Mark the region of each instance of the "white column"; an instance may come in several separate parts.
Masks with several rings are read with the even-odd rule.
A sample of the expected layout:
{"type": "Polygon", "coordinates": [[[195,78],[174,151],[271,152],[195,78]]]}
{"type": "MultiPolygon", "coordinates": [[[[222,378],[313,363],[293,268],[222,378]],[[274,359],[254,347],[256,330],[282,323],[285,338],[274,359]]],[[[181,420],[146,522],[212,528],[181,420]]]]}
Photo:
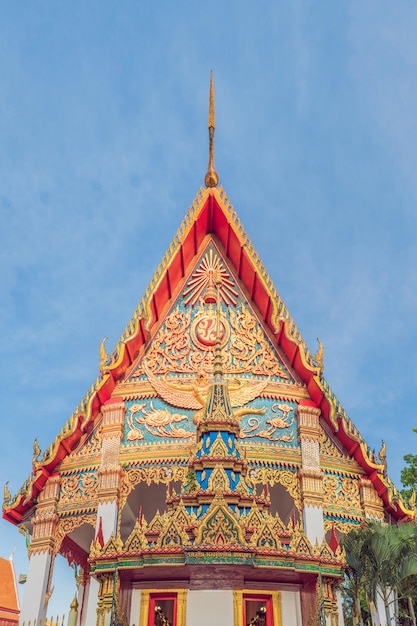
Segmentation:
{"type": "Polygon", "coordinates": [[[86,594],[87,598],[83,618],[83,624],[86,626],[95,626],[97,619],[97,610],[98,598],[100,585],[97,579],[91,577],[86,594]]]}
{"type": "Polygon", "coordinates": [[[47,552],[33,554],[30,558],[29,566],[20,616],[19,624],[24,624],[33,623],[36,619],[38,623],[44,621],[46,616],[46,606],[43,601],[45,597],[51,564],[52,564],[52,555],[47,552]]]}
{"type": "MultiPolygon", "coordinates": [[[[99,481],[98,502],[96,525],[96,536],[101,524],[105,544],[112,534],[116,537],[118,521],[118,507],[119,489],[122,473],[119,461],[120,442],[123,433],[125,404],[116,398],[108,401],[102,408],[103,421],[101,465],[98,472],[99,481]]],[[[88,592],[88,602],[86,626],[94,626],[97,622],[97,610],[104,611],[98,607],[103,598],[99,598],[100,590],[100,581],[90,576],[90,584],[88,592]]],[[[110,611],[106,608],[105,613],[102,612],[101,625],[106,626],[110,623],[110,611]]]]}
{"type": "Polygon", "coordinates": [[[79,582],[77,599],[78,601],[78,613],[77,626],[86,626],[86,616],[87,612],[88,594],[90,581],[88,578],[84,587],[83,581],[83,577],[80,583],[79,582]]]}
{"type": "Polygon", "coordinates": [[[311,544],[314,546],[317,540],[320,545],[325,537],[323,514],[322,508],[317,506],[305,505],[303,512],[303,518],[304,530],[311,544]]]}
{"type": "Polygon", "coordinates": [[[60,475],[55,475],[48,478],[42,491],[39,495],[35,514],[32,520],[33,533],[30,548],[30,559],[27,579],[20,617],[20,624],[27,623],[41,622],[45,620],[49,598],[52,592],[52,574],[54,562],[55,532],[59,520],[56,510],[56,504],[58,499],[60,483],[60,475]]]}
{"type": "Polygon", "coordinates": [[[101,502],[98,507],[97,512],[97,526],[96,533],[100,523],[100,517],[102,521],[102,526],[104,543],[106,543],[109,539],[112,534],[116,536],[117,529],[118,513],[118,504],[115,500],[111,502],[101,502]]]}

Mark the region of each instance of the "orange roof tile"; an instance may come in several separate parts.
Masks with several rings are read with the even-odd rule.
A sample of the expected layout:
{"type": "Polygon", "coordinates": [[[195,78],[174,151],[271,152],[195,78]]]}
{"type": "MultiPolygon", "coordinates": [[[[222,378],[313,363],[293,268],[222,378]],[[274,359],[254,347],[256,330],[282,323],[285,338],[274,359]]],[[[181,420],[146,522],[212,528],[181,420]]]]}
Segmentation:
{"type": "Polygon", "coordinates": [[[20,613],[19,599],[17,589],[15,573],[12,559],[11,560],[0,557],[0,615],[3,617],[7,617],[11,619],[20,613]]]}

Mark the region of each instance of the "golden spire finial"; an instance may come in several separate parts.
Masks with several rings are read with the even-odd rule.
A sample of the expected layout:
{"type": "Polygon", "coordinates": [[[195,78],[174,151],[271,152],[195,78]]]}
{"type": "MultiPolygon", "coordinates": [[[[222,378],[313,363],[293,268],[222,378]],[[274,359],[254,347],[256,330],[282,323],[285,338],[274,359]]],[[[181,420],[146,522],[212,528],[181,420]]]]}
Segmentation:
{"type": "Polygon", "coordinates": [[[208,188],[217,186],[219,179],[214,163],[214,132],[215,128],[214,107],[214,80],[213,73],[211,70],[210,79],[209,113],[208,119],[209,141],[209,156],[208,169],[205,178],[205,184],[208,188]]]}

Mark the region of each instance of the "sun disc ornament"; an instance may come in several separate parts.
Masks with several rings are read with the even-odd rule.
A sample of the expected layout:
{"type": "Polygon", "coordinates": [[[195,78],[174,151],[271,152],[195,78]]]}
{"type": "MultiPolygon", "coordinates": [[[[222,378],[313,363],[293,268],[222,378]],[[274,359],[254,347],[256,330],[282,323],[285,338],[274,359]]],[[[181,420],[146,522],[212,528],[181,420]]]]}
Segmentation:
{"type": "Polygon", "coordinates": [[[216,302],[216,291],[215,282],[216,276],[220,278],[219,292],[221,300],[227,305],[233,304],[235,307],[239,296],[234,283],[218,255],[211,248],[204,256],[201,262],[192,275],[183,294],[184,302],[187,307],[190,303],[194,307],[201,298],[207,304],[212,304],[216,302]]]}

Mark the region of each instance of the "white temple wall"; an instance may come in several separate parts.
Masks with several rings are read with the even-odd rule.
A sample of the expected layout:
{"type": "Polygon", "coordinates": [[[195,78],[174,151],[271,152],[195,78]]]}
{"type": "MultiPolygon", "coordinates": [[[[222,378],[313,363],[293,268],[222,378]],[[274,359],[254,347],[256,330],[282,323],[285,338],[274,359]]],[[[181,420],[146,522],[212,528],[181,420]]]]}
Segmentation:
{"type": "Polygon", "coordinates": [[[218,590],[196,591],[191,590],[187,593],[186,610],[186,626],[212,626],[216,624],[224,626],[229,625],[233,626],[234,622],[234,606],[233,591],[216,591],[218,590]]]}
{"type": "Polygon", "coordinates": [[[282,622],[282,626],[302,626],[301,604],[299,592],[283,591],[281,593],[281,604],[282,622]]]}
{"type": "Polygon", "coordinates": [[[141,589],[132,589],[131,594],[131,601],[130,618],[129,623],[132,626],[139,626],[140,615],[141,599],[141,589]]]}

